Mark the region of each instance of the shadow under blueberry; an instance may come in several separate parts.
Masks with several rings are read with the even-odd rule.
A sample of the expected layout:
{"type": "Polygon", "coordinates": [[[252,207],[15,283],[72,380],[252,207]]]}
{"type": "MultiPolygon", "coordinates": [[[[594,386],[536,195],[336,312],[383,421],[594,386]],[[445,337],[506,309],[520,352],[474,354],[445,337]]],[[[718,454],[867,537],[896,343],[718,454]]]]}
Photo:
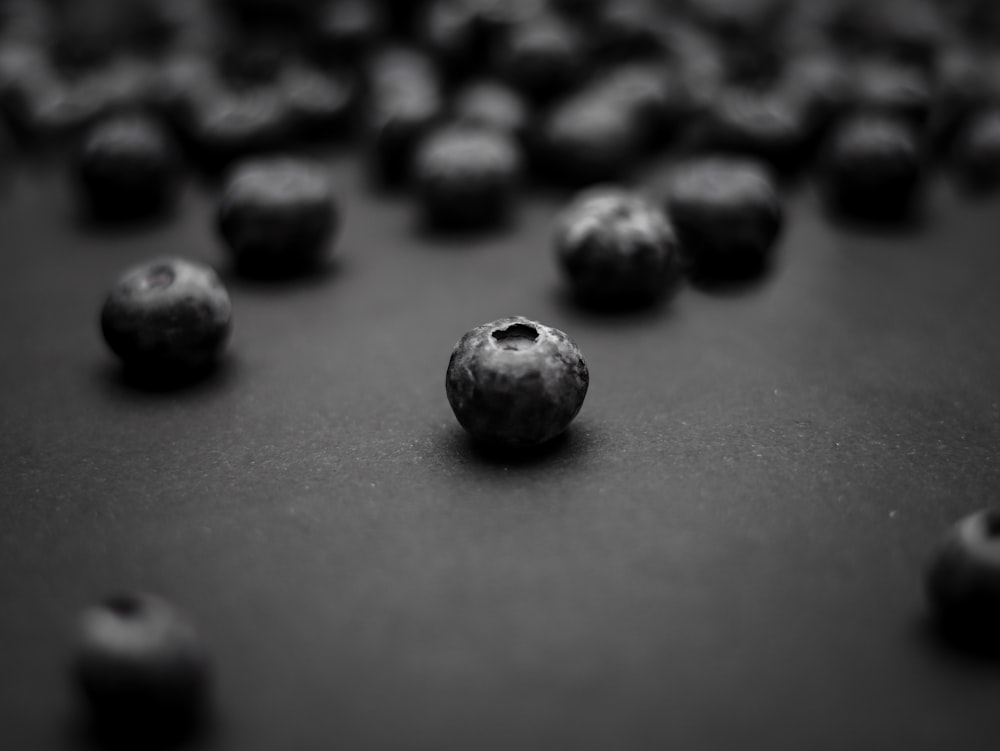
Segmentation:
{"type": "Polygon", "coordinates": [[[220,276],[227,287],[248,289],[260,291],[265,290],[278,290],[285,291],[291,288],[319,286],[330,282],[343,273],[343,262],[341,258],[334,256],[315,263],[265,268],[233,263],[223,269],[220,276]]]}
{"type": "Polygon", "coordinates": [[[538,446],[526,448],[514,448],[481,442],[473,438],[458,425],[452,425],[436,437],[436,441],[449,464],[457,462],[491,470],[526,469],[541,467],[549,469],[555,466],[565,466],[579,462],[593,449],[594,438],[585,430],[585,425],[574,424],[561,434],[538,446]]]}
{"type": "Polygon", "coordinates": [[[139,235],[166,226],[180,214],[179,207],[175,204],[158,210],[133,214],[129,213],[117,214],[113,212],[97,211],[82,207],[75,209],[74,223],[77,228],[89,234],[109,237],[139,235]]]}
{"type": "Polygon", "coordinates": [[[994,628],[972,627],[966,624],[949,623],[931,615],[923,615],[916,625],[917,634],[922,642],[943,657],[958,658],[972,666],[1000,670],[1000,638],[994,624],[994,628]]]}
{"type": "Polygon", "coordinates": [[[559,308],[568,315],[579,320],[584,320],[588,323],[607,322],[625,325],[632,325],[638,322],[658,320],[673,313],[673,301],[679,290],[654,300],[615,301],[609,302],[591,299],[577,295],[563,285],[553,290],[554,299],[559,308]]]}
{"type": "Polygon", "coordinates": [[[225,385],[231,379],[233,372],[233,364],[227,356],[223,359],[200,368],[183,370],[151,370],[127,366],[116,362],[106,362],[101,367],[102,380],[115,391],[137,394],[152,394],[192,393],[212,391],[225,385]]]}
{"type": "Polygon", "coordinates": [[[177,751],[205,745],[214,736],[215,724],[209,710],[202,705],[168,721],[153,722],[145,719],[125,721],[120,718],[105,720],[81,715],[75,718],[71,727],[71,734],[82,741],[83,747],[97,751],[177,751]]]}
{"type": "Polygon", "coordinates": [[[435,222],[420,211],[414,218],[412,236],[424,245],[437,248],[458,248],[465,249],[472,245],[502,237],[511,231],[517,222],[513,212],[488,222],[479,223],[474,221],[447,223],[435,222]]]}
{"type": "Polygon", "coordinates": [[[751,292],[761,286],[772,275],[775,265],[774,259],[769,258],[758,263],[747,265],[741,268],[729,269],[724,273],[719,273],[708,270],[692,270],[688,277],[691,286],[700,292],[714,296],[737,296],[751,292]]]}
{"type": "Polygon", "coordinates": [[[826,201],[823,211],[826,219],[839,230],[857,234],[895,237],[916,235],[926,227],[928,217],[923,205],[877,211],[866,211],[860,210],[848,211],[840,208],[830,201],[826,201]]]}

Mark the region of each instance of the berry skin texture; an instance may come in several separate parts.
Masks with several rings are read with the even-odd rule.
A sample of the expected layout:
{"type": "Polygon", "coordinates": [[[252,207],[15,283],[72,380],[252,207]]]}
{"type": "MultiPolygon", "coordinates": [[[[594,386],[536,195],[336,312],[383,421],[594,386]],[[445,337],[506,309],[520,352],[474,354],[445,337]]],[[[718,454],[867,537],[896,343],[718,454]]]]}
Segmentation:
{"type": "Polygon", "coordinates": [[[519,149],[509,136],[497,131],[458,126],[441,129],[429,136],[419,147],[415,162],[415,178],[426,218],[431,225],[441,228],[478,228],[500,224],[508,217],[522,169],[522,161],[519,149]]]}
{"type": "Polygon", "coordinates": [[[85,609],[78,624],[76,652],[73,667],[75,680],[95,726],[106,733],[138,733],[156,735],[177,730],[196,721],[205,701],[209,680],[209,665],[206,651],[195,629],[175,608],[161,598],[146,594],[121,594],[85,609]]]}
{"type": "Polygon", "coordinates": [[[706,279],[738,279],[757,275],[766,269],[784,222],[784,209],[777,189],[769,172],[761,164],[748,160],[717,158],[707,158],[687,164],[678,170],[667,187],[666,198],[667,213],[680,237],[682,252],[695,277],[706,279]]]}
{"type": "Polygon", "coordinates": [[[589,386],[589,371],[577,345],[563,332],[522,317],[509,317],[480,326],[466,333],[456,345],[449,362],[446,377],[446,391],[449,402],[460,424],[480,443],[510,448],[529,448],[546,442],[564,431],[580,411],[589,386]]]}
{"type": "Polygon", "coordinates": [[[628,308],[648,304],[662,298],[675,289],[682,275],[680,244],[674,228],[662,211],[640,195],[615,186],[601,186],[581,193],[557,216],[554,243],[559,267],[580,303],[594,307],[628,308]]]}
{"type": "Polygon", "coordinates": [[[174,197],[179,169],[179,156],[167,133],[155,120],[137,116],[120,116],[99,123],[85,137],[77,161],[77,176],[87,208],[95,218],[106,220],[127,220],[156,214],[168,208],[174,197]]]}
{"type": "Polygon", "coordinates": [[[132,268],[123,275],[107,296],[101,314],[101,327],[106,342],[127,368],[139,373],[161,375],[196,372],[208,367],[215,361],[227,341],[232,326],[232,309],[228,294],[215,272],[206,266],[176,258],[160,258],[132,268]]]}
{"type": "Polygon", "coordinates": [[[239,165],[230,175],[225,185],[218,212],[218,228],[228,247],[238,271],[247,276],[262,278],[278,278],[317,270],[325,261],[340,224],[340,213],[331,181],[322,169],[305,160],[278,157],[251,160],[239,165]]]}
{"type": "Polygon", "coordinates": [[[927,570],[925,582],[927,596],[938,624],[947,636],[960,641],[963,645],[1000,654],[1000,509],[981,510],[963,518],[952,527],[933,557],[927,570]]]}

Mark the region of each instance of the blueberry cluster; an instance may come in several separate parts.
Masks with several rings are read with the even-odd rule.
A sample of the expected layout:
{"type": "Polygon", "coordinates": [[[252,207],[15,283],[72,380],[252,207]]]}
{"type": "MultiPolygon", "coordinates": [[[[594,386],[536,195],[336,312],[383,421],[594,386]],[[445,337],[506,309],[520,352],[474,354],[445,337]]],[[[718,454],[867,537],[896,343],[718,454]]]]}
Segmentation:
{"type": "Polygon", "coordinates": [[[813,165],[833,210],[846,215],[895,222],[916,209],[928,165],[945,160],[965,187],[985,189],[999,182],[995,123],[1000,106],[1000,71],[993,43],[1000,23],[988,0],[893,0],[889,2],[740,0],[599,0],[575,3],[552,0],[293,0],[204,0],[172,4],[155,0],[86,0],[72,5],[16,2],[0,34],[0,109],[18,141],[43,148],[82,142],[77,162],[85,205],[100,218],[133,218],[166,208],[182,160],[218,173],[244,157],[298,148],[307,143],[353,140],[365,151],[374,176],[384,185],[412,185],[424,210],[441,202],[441,181],[474,186],[453,211],[431,209],[435,226],[489,227],[506,211],[515,173],[574,187],[639,177],[651,156],[666,149],[685,157],[700,152],[758,160],[782,177],[795,177],[813,165]],[[467,165],[465,156],[481,150],[488,167],[467,165]],[[459,125],[469,138],[453,137],[459,125]]]}
{"type": "MultiPolygon", "coordinates": [[[[73,177],[86,216],[101,222],[145,220],[175,208],[185,165],[221,180],[215,228],[237,274],[267,279],[317,272],[330,260],[343,219],[336,192],[320,161],[302,154],[320,144],[350,141],[360,150],[376,187],[414,191],[423,220],[435,230],[482,230],[513,221],[522,187],[531,181],[580,190],[554,219],[553,252],[574,301],[601,310],[648,306],[670,299],[684,279],[745,279],[769,267],[785,220],[781,184],[813,170],[832,213],[866,221],[899,222],[914,216],[930,169],[941,162],[977,191],[1000,185],[1000,7],[993,0],[791,1],[689,0],[211,0],[183,3],[119,0],[99,16],[87,4],[13,3],[0,34],[0,109],[17,143],[28,149],[71,150],[73,177]],[[660,192],[630,187],[661,154],[673,160],[669,179],[660,192]]],[[[582,408],[591,376],[578,346],[561,330],[514,316],[473,328],[454,347],[446,372],[446,395],[459,423],[479,442],[521,449],[542,445],[564,432],[582,408]]],[[[122,595],[85,612],[75,673],[85,701],[100,724],[174,725],[198,715],[208,684],[207,658],[193,627],[164,600],[147,595],[122,595]]],[[[201,263],[166,256],[129,269],[109,292],[99,317],[105,341],[131,372],[154,378],[200,375],[220,360],[232,327],[232,302],[217,273],[201,263]]],[[[945,631],[978,642],[996,642],[1000,626],[1000,513],[984,511],[957,524],[927,573],[928,596],[945,631]]]]}

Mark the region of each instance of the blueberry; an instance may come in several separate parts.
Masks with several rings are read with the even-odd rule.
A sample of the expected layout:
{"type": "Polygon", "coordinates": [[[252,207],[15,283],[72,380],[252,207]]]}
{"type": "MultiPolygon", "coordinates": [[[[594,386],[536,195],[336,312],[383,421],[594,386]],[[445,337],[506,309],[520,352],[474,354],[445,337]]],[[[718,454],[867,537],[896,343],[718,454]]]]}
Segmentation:
{"type": "Polygon", "coordinates": [[[954,151],[954,163],[961,182],[968,188],[974,190],[986,190],[1000,185],[1000,109],[993,108],[971,118],[956,140],[954,151]]]}
{"type": "Polygon", "coordinates": [[[801,110],[810,146],[819,143],[831,124],[848,109],[851,103],[853,82],[848,66],[833,52],[816,51],[799,54],[789,60],[785,73],[778,83],[777,88],[785,98],[801,110]]]}
{"type": "Polygon", "coordinates": [[[207,653],[198,634],[186,618],[162,598],[144,594],[123,594],[110,598],[85,610],[80,620],[74,666],[75,679],[93,721],[104,732],[126,734],[141,733],[154,738],[165,731],[172,732],[196,722],[206,703],[210,672],[207,653]]]}
{"type": "Polygon", "coordinates": [[[694,276],[706,279],[720,278],[725,279],[753,276],[766,269],[784,222],[783,205],[771,175],[764,166],[752,161],[721,158],[704,159],[681,166],[671,178],[666,191],[666,208],[680,238],[682,252],[694,276]]]}
{"type": "Polygon", "coordinates": [[[276,157],[248,161],[235,168],[226,180],[218,212],[218,226],[239,272],[256,277],[277,277],[317,270],[326,259],[339,228],[340,213],[330,178],[318,167],[308,162],[289,158],[276,157]]]}
{"type": "Polygon", "coordinates": [[[25,73],[17,78],[6,81],[2,92],[4,108],[14,127],[31,141],[59,143],[78,138],[81,133],[106,114],[105,100],[92,88],[69,82],[41,70],[35,73],[25,73]]]}
{"type": "Polygon", "coordinates": [[[155,92],[159,77],[154,65],[139,59],[134,58],[119,60],[112,64],[96,70],[79,80],[78,85],[82,93],[98,101],[104,111],[113,113],[142,111],[150,109],[156,102],[155,92]]]}
{"type": "Polygon", "coordinates": [[[772,79],[780,68],[783,57],[778,35],[783,26],[785,12],[788,4],[771,0],[702,0],[691,8],[697,21],[719,41],[719,52],[724,62],[728,78],[734,82],[748,83],[772,79]]]}
{"type": "Polygon", "coordinates": [[[906,218],[914,204],[923,176],[923,160],[916,131],[904,121],[883,116],[872,115],[851,118],[837,126],[824,150],[822,176],[826,198],[830,206],[841,213],[866,220],[895,221],[906,218]]]}
{"type": "Polygon", "coordinates": [[[107,296],[101,314],[101,328],[107,344],[129,370],[143,376],[168,377],[198,373],[212,365],[222,351],[230,333],[232,312],[229,296],[214,271],[206,266],[176,258],[160,258],[132,268],[122,276],[107,296]]]}
{"type": "Polygon", "coordinates": [[[234,25],[230,25],[215,52],[218,67],[224,79],[237,88],[265,85],[274,81],[280,72],[284,61],[292,51],[287,40],[269,31],[258,31],[250,32],[234,25]]]}
{"type": "Polygon", "coordinates": [[[358,88],[355,80],[349,73],[328,71],[302,66],[290,66],[284,70],[279,80],[279,86],[287,105],[292,126],[298,134],[308,137],[323,137],[328,138],[345,134],[350,128],[353,121],[358,100],[358,88]]]}
{"type": "Polygon", "coordinates": [[[206,56],[199,54],[178,52],[166,58],[157,69],[151,95],[155,108],[180,129],[188,128],[198,112],[226,94],[226,88],[216,68],[206,56]]]}
{"type": "Polygon", "coordinates": [[[422,16],[420,26],[420,36],[424,46],[436,60],[450,78],[464,78],[481,66],[485,59],[484,35],[479,20],[474,0],[431,0],[422,16]]]}
{"type": "Polygon", "coordinates": [[[630,115],[643,145],[655,148],[665,143],[677,135],[692,109],[692,100],[686,88],[675,72],[662,65],[651,63],[632,63],[611,68],[594,81],[590,89],[598,99],[612,103],[630,115]]]}
{"type": "Polygon", "coordinates": [[[611,3],[611,0],[549,0],[552,6],[569,16],[578,17],[587,17],[596,15],[605,7],[611,3]]]}
{"type": "Polygon", "coordinates": [[[652,303],[673,291],[682,274],[679,241],[674,229],[663,211],[638,194],[618,187],[603,186],[588,190],[578,196],[557,216],[554,243],[560,268],[578,300],[586,305],[597,307],[626,308],[652,303]]]}
{"type": "Polygon", "coordinates": [[[859,65],[854,73],[853,107],[862,114],[881,114],[902,118],[919,128],[927,124],[931,113],[933,99],[930,85],[925,74],[917,68],[896,63],[876,61],[859,65]]]}
{"type": "Polygon", "coordinates": [[[963,129],[970,117],[997,96],[996,84],[991,88],[991,71],[995,80],[996,71],[981,54],[964,46],[956,46],[943,51],[939,57],[932,83],[934,94],[934,102],[931,117],[931,137],[938,152],[945,152],[951,147],[956,136],[963,129]]]}
{"type": "Polygon", "coordinates": [[[702,147],[712,151],[739,154],[764,161],[781,173],[790,173],[802,167],[806,158],[808,132],[803,110],[792,99],[777,92],[761,93],[745,89],[730,89],[725,91],[709,109],[702,131],[702,147]]]}
{"type": "Polygon", "coordinates": [[[642,142],[642,134],[632,114],[612,98],[597,93],[585,92],[558,104],[546,115],[540,126],[540,131],[532,144],[533,156],[544,174],[552,181],[577,186],[583,186],[600,182],[612,182],[623,178],[633,165],[642,142]]]}
{"type": "Polygon", "coordinates": [[[370,157],[375,177],[385,185],[405,183],[411,175],[413,157],[417,146],[442,117],[444,105],[440,86],[434,69],[425,56],[405,50],[393,50],[379,56],[372,67],[368,111],[365,125],[370,157]]]}
{"type": "Polygon", "coordinates": [[[240,158],[280,149],[287,144],[293,129],[292,112],[286,99],[279,90],[271,87],[263,87],[242,91],[226,91],[215,97],[199,100],[180,129],[193,155],[208,170],[224,169],[240,158]]]}
{"type": "Polygon", "coordinates": [[[217,4],[230,13],[234,22],[251,26],[258,26],[268,24],[294,25],[303,23],[317,4],[316,0],[216,0],[217,4]]]}
{"type": "Polygon", "coordinates": [[[654,60],[663,56],[666,51],[665,39],[662,30],[662,19],[656,8],[646,0],[617,0],[613,2],[606,2],[596,9],[595,17],[591,23],[589,37],[594,55],[603,61],[621,61],[654,60]]]}
{"type": "Polygon", "coordinates": [[[480,326],[465,334],[457,344],[450,358],[446,379],[447,397],[458,421],[476,439],[484,443],[519,448],[535,446],[551,439],[564,431],[580,411],[589,386],[589,372],[577,345],[563,332],[522,317],[510,317],[480,326]]]}
{"type": "Polygon", "coordinates": [[[179,157],[169,136],[155,119],[135,115],[114,117],[96,124],[84,138],[77,163],[77,174],[89,211],[98,219],[134,219],[162,212],[169,207],[176,194],[179,157]]]}
{"type": "Polygon", "coordinates": [[[920,66],[930,65],[942,41],[945,25],[938,11],[930,3],[911,0],[881,0],[874,2],[863,1],[833,3],[833,13],[829,19],[829,31],[838,44],[855,53],[872,54],[920,66]]]}
{"type": "Polygon", "coordinates": [[[523,143],[527,134],[530,118],[530,112],[526,103],[517,92],[501,83],[488,80],[480,80],[469,84],[457,92],[452,103],[452,115],[457,122],[468,126],[492,129],[506,134],[523,143]]]}
{"type": "Polygon", "coordinates": [[[542,16],[546,12],[549,0],[475,0],[476,12],[479,24],[485,35],[485,44],[491,48],[501,44],[511,30],[542,16]]]}
{"type": "Polygon", "coordinates": [[[925,581],[927,595],[938,624],[948,636],[961,640],[965,646],[988,649],[995,653],[1000,652],[1000,510],[988,509],[964,517],[950,530],[930,562],[925,581]]]}
{"type": "Polygon", "coordinates": [[[318,13],[313,31],[313,47],[316,55],[322,60],[355,62],[375,46],[386,34],[386,22],[380,4],[369,0],[329,0],[318,13]]]}
{"type": "Polygon", "coordinates": [[[695,29],[681,25],[676,28],[670,27],[668,46],[671,50],[670,59],[676,70],[676,74],[681,82],[693,113],[705,112],[723,88],[726,78],[725,64],[717,45],[708,37],[695,29]]]}
{"type": "Polygon", "coordinates": [[[68,73],[76,73],[108,62],[121,41],[120,17],[111,3],[60,3],[57,12],[50,14],[50,54],[59,68],[68,73]]]}
{"type": "Polygon", "coordinates": [[[543,101],[551,99],[566,92],[581,79],[587,64],[586,50],[578,32],[566,22],[555,16],[543,15],[513,26],[501,40],[496,55],[498,69],[512,85],[531,99],[543,101]]]}
{"type": "Polygon", "coordinates": [[[506,134],[492,130],[462,126],[450,126],[431,134],[420,146],[415,159],[415,178],[426,218],[434,226],[446,228],[477,228],[499,224],[508,217],[522,169],[522,160],[518,145],[506,134]]]}

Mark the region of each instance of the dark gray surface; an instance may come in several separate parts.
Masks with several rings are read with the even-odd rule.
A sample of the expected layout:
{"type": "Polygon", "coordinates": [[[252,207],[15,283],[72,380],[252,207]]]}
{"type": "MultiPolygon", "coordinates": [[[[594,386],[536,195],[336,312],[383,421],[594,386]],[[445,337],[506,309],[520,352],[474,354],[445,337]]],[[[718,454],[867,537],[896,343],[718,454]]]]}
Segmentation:
{"type": "Polygon", "coordinates": [[[166,251],[219,264],[210,200],[192,188],[177,220],[143,234],[79,230],[61,175],[12,177],[0,197],[0,488],[0,748],[16,751],[79,747],[66,671],[70,629],[79,608],[110,591],[136,587],[165,594],[196,618],[216,658],[217,728],[201,745],[213,749],[643,750],[648,749],[995,749],[1000,668],[945,649],[926,635],[919,575],[928,551],[952,519],[997,499],[1000,434],[1000,264],[997,201],[969,205],[938,188],[921,231],[886,236],[831,230],[807,192],[795,196],[775,271],[757,286],[725,294],[685,289],[670,310],[608,318],[580,313],[562,302],[548,242],[554,202],[525,205],[516,233],[472,243],[414,238],[412,208],[404,201],[372,200],[347,162],[335,167],[347,214],[336,273],[320,280],[271,286],[230,281],[236,326],[227,369],[197,388],[170,394],[140,392],[123,383],[99,336],[96,316],[105,291],[127,265],[166,251]],[[449,411],[442,382],[451,347],[466,329],[510,313],[533,317],[571,333],[587,357],[593,379],[588,399],[567,440],[533,461],[508,463],[473,452],[449,411]]]}

